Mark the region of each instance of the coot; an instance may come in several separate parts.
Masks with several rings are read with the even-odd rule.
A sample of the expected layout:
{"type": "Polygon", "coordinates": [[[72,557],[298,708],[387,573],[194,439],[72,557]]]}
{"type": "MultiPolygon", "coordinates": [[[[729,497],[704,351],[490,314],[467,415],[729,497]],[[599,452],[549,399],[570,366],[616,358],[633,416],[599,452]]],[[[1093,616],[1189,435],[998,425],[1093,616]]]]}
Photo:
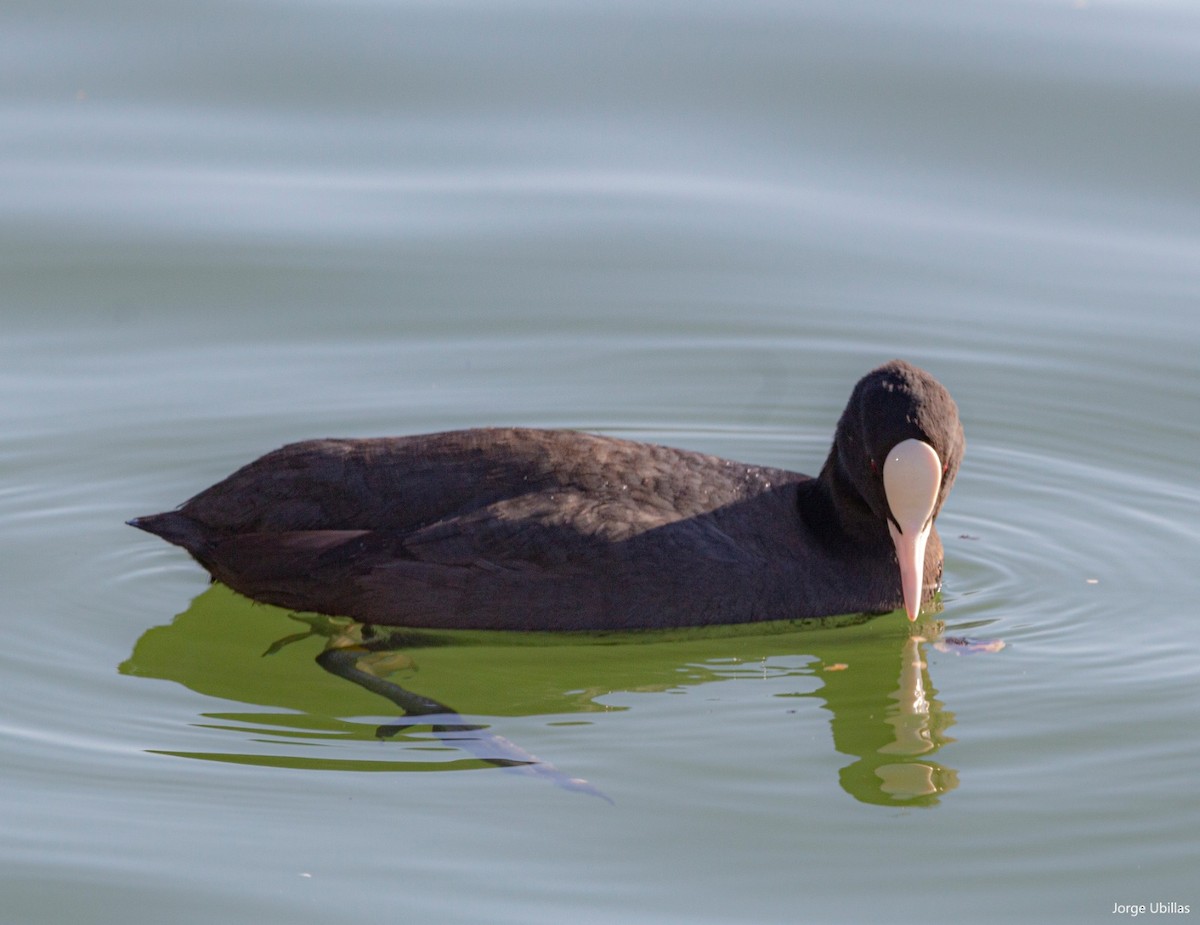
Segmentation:
{"type": "Polygon", "coordinates": [[[940,585],[943,549],[933,524],[955,478],[965,446],[956,404],[931,375],[898,359],[872,370],[857,383],[837,426],[832,448],[817,478],[678,449],[564,430],[478,429],[397,438],[314,440],[287,445],[249,464],[172,511],[128,521],[186,549],[216,579],[250,598],[290,609],[348,616],[367,623],[433,628],[529,630],[606,630],[723,624],[905,609],[911,621],[940,585]]]}

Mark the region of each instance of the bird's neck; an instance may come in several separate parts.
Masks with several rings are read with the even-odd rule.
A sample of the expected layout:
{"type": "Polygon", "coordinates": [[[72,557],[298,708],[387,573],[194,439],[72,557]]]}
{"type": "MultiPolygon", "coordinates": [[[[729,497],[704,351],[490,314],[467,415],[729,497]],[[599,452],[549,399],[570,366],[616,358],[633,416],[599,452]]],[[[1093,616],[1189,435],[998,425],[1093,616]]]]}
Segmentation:
{"type": "MultiPolygon", "coordinates": [[[[812,496],[804,505],[813,512],[813,516],[826,522],[826,535],[841,537],[846,542],[859,547],[877,545],[890,548],[886,524],[873,513],[845,471],[834,444],[817,478],[810,483],[812,496]]],[[[806,520],[814,519],[806,515],[806,520]]]]}

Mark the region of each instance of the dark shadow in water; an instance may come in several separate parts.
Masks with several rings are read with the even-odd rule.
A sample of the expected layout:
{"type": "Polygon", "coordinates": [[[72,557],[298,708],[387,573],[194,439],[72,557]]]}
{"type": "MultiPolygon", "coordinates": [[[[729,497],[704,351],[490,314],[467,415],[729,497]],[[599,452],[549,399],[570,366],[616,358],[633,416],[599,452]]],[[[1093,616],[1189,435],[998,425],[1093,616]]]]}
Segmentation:
{"type": "Polygon", "coordinates": [[[408,721],[379,726],[376,733],[380,738],[394,736],[415,726],[417,717],[430,724],[431,732],[442,741],[456,746],[489,764],[548,780],[561,788],[589,794],[611,802],[609,797],[581,778],[571,778],[553,765],[538,758],[504,737],[488,732],[486,725],[466,722],[452,707],[406,689],[386,678],[407,639],[404,632],[377,636],[367,627],[358,626],[355,633],[362,641],[329,644],[316,658],[317,664],[333,675],[355,684],[388,700],[403,710],[408,721]]]}
{"type": "Polygon", "coordinates": [[[774,672],[794,676],[811,689],[781,696],[818,699],[830,713],[835,749],[855,759],[839,772],[842,789],[862,802],[885,805],[932,805],[957,785],[957,773],[934,760],[955,720],[931,684],[923,651],[940,626],[923,620],[914,630],[896,613],[873,621],[865,616],[691,630],[579,635],[417,631],[364,627],[347,620],[295,615],[253,603],[215,584],[169,625],[148,629],[120,669],[124,674],[172,680],[205,695],[268,708],[268,712],[206,714],[203,726],[248,733],[246,754],[165,750],[161,753],[208,760],[287,767],[366,771],[445,771],[499,766],[606,799],[593,785],[565,773],[488,729],[501,716],[583,715],[614,709],[596,699],[616,691],[668,691],[737,677],[731,666],[771,666],[773,658],[792,666],[798,654],[812,660],[774,672]],[[349,758],[315,751],[348,740],[381,740],[406,746],[400,754],[390,748],[378,758],[349,758]],[[403,710],[404,718],[395,722],[377,717],[385,701],[403,710]]]}

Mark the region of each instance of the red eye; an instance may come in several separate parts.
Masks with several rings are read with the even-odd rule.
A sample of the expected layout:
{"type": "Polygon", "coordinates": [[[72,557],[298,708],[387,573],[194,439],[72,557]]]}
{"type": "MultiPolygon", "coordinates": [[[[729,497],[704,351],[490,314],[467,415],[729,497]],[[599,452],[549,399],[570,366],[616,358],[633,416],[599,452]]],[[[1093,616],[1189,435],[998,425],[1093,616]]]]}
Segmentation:
{"type": "Polygon", "coordinates": [[[869,460],[870,468],[873,474],[878,475],[879,471],[876,459],[872,458],[869,460]]]}

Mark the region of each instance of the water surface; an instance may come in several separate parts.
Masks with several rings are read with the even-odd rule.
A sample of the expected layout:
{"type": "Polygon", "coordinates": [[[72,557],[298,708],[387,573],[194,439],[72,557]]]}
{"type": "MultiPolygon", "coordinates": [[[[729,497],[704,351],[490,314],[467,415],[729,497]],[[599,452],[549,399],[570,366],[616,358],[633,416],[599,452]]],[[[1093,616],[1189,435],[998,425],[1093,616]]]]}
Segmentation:
{"type": "Polygon", "coordinates": [[[2,896],[12,922],[333,922],[389,911],[425,922],[1098,921],[1118,903],[1200,903],[1196,889],[1200,680],[1193,627],[1200,492],[1196,485],[1200,274],[1199,15],[1187,4],[1070,2],[790,4],[248,3],[7,5],[0,15],[0,180],[0,536],[4,646],[2,896]],[[854,380],[894,355],[931,369],[959,401],[968,439],[966,462],[939,524],[947,550],[943,610],[912,634],[901,614],[838,626],[780,625],[743,632],[636,638],[406,640],[379,673],[461,712],[475,739],[457,742],[430,722],[398,730],[395,705],[316,666],[329,635],[216,587],[179,551],[122,525],[127,517],[167,508],[286,440],[509,424],[578,427],[815,473],[854,380]],[[534,776],[486,760],[501,739],[560,772],[534,776]],[[943,637],[1004,641],[1002,651],[966,654],[943,637]]]}

